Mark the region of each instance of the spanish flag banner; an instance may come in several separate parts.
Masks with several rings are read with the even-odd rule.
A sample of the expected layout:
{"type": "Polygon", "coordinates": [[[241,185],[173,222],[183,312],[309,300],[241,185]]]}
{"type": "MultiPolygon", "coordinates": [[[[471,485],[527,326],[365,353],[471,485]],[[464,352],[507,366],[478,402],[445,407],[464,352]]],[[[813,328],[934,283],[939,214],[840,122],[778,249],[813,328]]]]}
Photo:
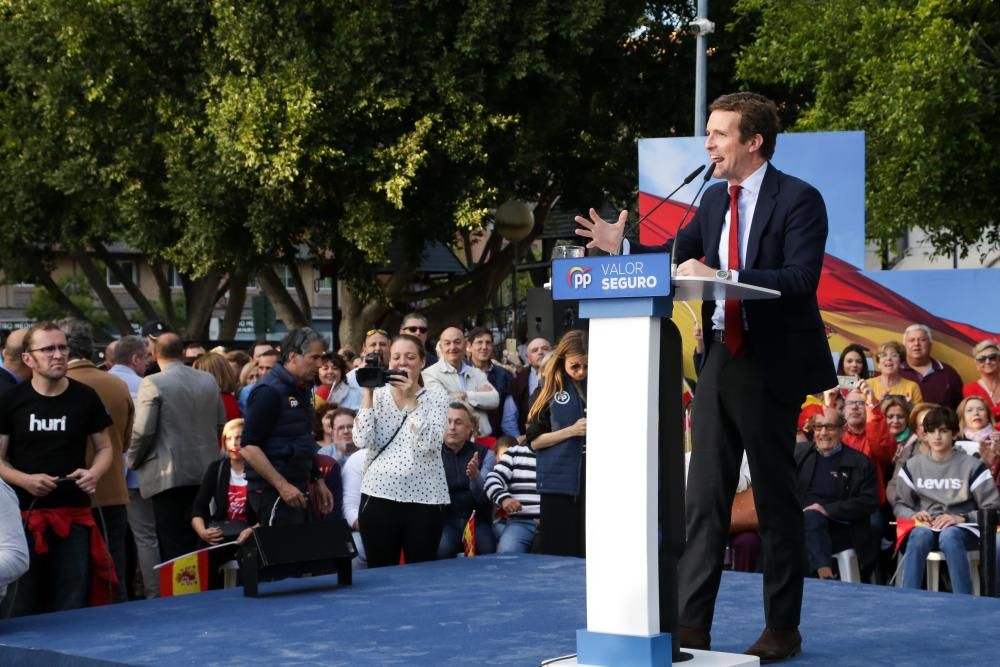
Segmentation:
{"type": "MultiPolygon", "coordinates": [[[[832,254],[826,254],[817,293],[817,299],[831,351],[838,352],[850,343],[859,343],[874,353],[882,342],[901,341],[903,332],[910,323],[925,323],[933,332],[933,357],[950,365],[966,380],[975,379],[979,374],[970,352],[972,346],[984,339],[998,337],[998,332],[991,332],[971,324],[936,315],[926,308],[933,308],[933,304],[919,304],[875,281],[859,268],[832,254]]],[[[647,245],[656,245],[672,240],[688,207],[686,203],[669,200],[661,206],[660,197],[647,192],[639,192],[639,214],[651,213],[640,229],[640,241],[647,245]]],[[[685,376],[698,377],[691,358],[696,344],[692,331],[699,320],[700,303],[692,302],[690,308],[675,308],[673,318],[684,339],[685,376]]],[[[695,206],[687,220],[698,210],[695,206]]]]}
{"type": "Polygon", "coordinates": [[[178,557],[155,566],[159,573],[160,587],[160,596],[164,597],[182,595],[201,592],[208,590],[209,582],[209,551],[225,546],[236,544],[235,540],[201,549],[178,557]]]}
{"type": "Polygon", "coordinates": [[[908,534],[916,527],[920,526],[929,527],[929,523],[917,521],[911,518],[896,518],[896,536],[897,536],[895,548],[896,552],[898,552],[908,534]]]}
{"type": "Polygon", "coordinates": [[[473,510],[469,519],[464,527],[462,541],[463,541],[464,555],[468,558],[476,555],[475,520],[477,511],[473,510]]]}

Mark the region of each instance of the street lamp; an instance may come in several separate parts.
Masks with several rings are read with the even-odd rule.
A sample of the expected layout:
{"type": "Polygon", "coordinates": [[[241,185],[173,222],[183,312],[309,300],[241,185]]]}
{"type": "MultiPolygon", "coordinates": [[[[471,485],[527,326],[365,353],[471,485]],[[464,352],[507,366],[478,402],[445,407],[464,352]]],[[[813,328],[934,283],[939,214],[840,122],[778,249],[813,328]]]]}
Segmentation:
{"type": "Polygon", "coordinates": [[[706,51],[707,47],[705,39],[707,35],[715,33],[715,23],[704,17],[708,14],[707,0],[698,0],[698,16],[687,26],[696,37],[696,70],[694,124],[694,136],[701,136],[705,135],[706,113],[706,82],[707,74],[706,51]]]}

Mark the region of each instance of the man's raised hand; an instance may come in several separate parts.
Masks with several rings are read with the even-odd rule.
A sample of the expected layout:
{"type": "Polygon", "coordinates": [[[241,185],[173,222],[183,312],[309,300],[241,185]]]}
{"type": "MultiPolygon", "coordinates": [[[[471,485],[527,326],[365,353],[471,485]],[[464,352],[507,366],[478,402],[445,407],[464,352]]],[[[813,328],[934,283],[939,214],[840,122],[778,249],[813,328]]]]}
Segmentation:
{"type": "Polygon", "coordinates": [[[587,244],[587,248],[598,248],[612,254],[618,253],[624,233],[625,225],[628,214],[628,210],[621,210],[617,222],[610,223],[602,219],[592,207],[589,211],[589,219],[576,215],[575,220],[580,226],[574,231],[578,235],[591,239],[587,244]]]}

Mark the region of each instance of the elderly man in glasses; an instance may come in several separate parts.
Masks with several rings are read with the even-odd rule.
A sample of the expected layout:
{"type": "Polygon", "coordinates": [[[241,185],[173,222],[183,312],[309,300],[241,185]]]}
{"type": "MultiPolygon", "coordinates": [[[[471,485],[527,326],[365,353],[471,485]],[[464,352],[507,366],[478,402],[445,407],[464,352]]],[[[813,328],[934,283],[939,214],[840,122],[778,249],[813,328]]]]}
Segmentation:
{"type": "MultiPolygon", "coordinates": [[[[885,476],[886,472],[891,470],[896,449],[895,437],[890,433],[887,421],[879,403],[872,389],[865,380],[860,380],[855,389],[848,393],[844,402],[843,412],[846,422],[841,441],[846,445],[865,455],[872,462],[877,486],[878,509],[870,515],[871,532],[877,536],[881,536],[885,528],[885,518],[891,510],[887,507],[885,476]]],[[[831,394],[839,394],[839,388],[826,392],[826,407],[833,407],[831,394]]]]}
{"type": "Polygon", "coordinates": [[[833,578],[832,554],[848,548],[854,548],[862,566],[869,565],[878,554],[877,536],[869,529],[870,517],[878,508],[876,475],[874,465],[866,456],[842,443],[846,420],[835,408],[827,407],[813,418],[814,443],[803,442],[796,445],[795,456],[798,472],[799,491],[803,507],[807,566],[805,571],[822,579],[833,578]]]}

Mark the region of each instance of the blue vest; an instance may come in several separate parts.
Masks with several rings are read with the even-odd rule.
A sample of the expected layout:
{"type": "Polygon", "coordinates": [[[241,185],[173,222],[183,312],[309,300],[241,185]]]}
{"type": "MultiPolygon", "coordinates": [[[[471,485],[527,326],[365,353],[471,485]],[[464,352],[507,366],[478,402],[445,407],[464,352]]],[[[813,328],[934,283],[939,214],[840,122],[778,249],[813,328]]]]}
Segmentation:
{"type": "Polygon", "coordinates": [[[442,444],[442,460],[449,489],[450,503],[445,509],[446,515],[451,518],[459,518],[466,522],[473,510],[477,510],[476,523],[492,523],[492,503],[487,499],[483,502],[478,502],[469,487],[469,479],[466,473],[466,468],[474,454],[478,453],[481,468],[489,451],[488,447],[472,442],[468,442],[456,453],[446,446],[442,444]]]}
{"type": "MultiPolygon", "coordinates": [[[[270,436],[261,448],[271,464],[288,482],[303,490],[308,482],[317,450],[313,429],[313,413],[311,387],[299,387],[297,382],[280,363],[275,365],[257,384],[273,388],[281,398],[282,409],[272,429],[270,436]]],[[[269,484],[248,465],[246,471],[249,491],[270,488],[269,484]]]]}
{"type": "MultiPolygon", "coordinates": [[[[536,481],[538,493],[579,496],[581,482],[580,475],[584,437],[575,436],[549,447],[536,450],[536,481]]],[[[585,415],[585,407],[576,390],[575,384],[568,378],[564,377],[564,391],[555,394],[549,404],[551,427],[554,432],[572,425],[585,415]]]]}

